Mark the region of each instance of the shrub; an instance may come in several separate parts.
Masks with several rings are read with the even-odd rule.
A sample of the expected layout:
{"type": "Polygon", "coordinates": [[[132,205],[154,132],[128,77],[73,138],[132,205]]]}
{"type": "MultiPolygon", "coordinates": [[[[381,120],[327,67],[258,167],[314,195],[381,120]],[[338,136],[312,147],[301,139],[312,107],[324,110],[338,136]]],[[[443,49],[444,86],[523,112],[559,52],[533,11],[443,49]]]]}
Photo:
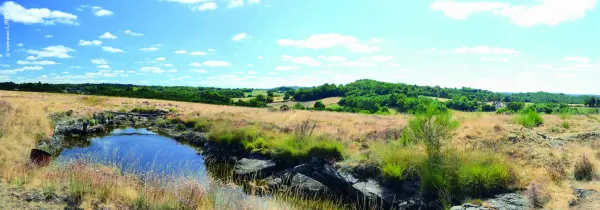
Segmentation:
{"type": "Polygon", "coordinates": [[[301,103],[297,103],[291,108],[294,109],[298,110],[302,110],[306,109],[305,106],[304,107],[301,103]]]}
{"type": "Polygon", "coordinates": [[[525,109],[516,119],[518,123],[527,128],[532,128],[540,125],[543,123],[543,119],[535,110],[529,109],[525,109]]]}
{"type": "Polygon", "coordinates": [[[195,118],[197,119],[193,119],[193,127],[195,131],[200,132],[205,132],[209,131],[212,126],[212,124],[208,119],[204,118],[195,118]]]}
{"type": "Polygon", "coordinates": [[[389,179],[396,181],[401,181],[408,177],[418,174],[420,166],[425,159],[425,152],[415,145],[405,147],[398,143],[392,144],[388,144],[378,143],[371,146],[374,157],[379,164],[379,167],[384,176],[389,179]]]}
{"type": "Polygon", "coordinates": [[[322,103],[322,101],[316,101],[314,105],[314,108],[317,110],[321,110],[325,109],[326,105],[325,107],[325,104],[322,103]]]}
{"type": "Polygon", "coordinates": [[[482,156],[479,154],[471,153],[471,155],[461,161],[461,164],[458,171],[458,188],[462,190],[466,195],[479,197],[484,196],[489,196],[501,192],[514,183],[515,177],[510,169],[501,158],[491,156],[482,156]]]}
{"type": "Polygon", "coordinates": [[[329,159],[342,160],[344,152],[344,147],[341,143],[336,141],[323,138],[317,138],[313,136],[307,136],[303,138],[299,138],[299,136],[295,135],[290,135],[282,141],[275,144],[274,155],[283,158],[294,161],[307,161],[309,158],[314,157],[329,159]]]}
{"type": "Polygon", "coordinates": [[[570,126],[569,122],[565,121],[563,122],[561,123],[563,124],[561,124],[563,128],[568,129],[570,128],[570,126]]]}
{"type": "Polygon", "coordinates": [[[579,181],[590,181],[594,178],[595,174],[595,167],[585,155],[583,155],[579,161],[575,163],[574,173],[575,179],[579,181]]]}
{"type": "Polygon", "coordinates": [[[547,203],[549,199],[549,196],[543,194],[544,189],[543,185],[536,183],[532,182],[529,187],[525,193],[525,194],[529,199],[534,208],[539,209],[543,208],[546,202],[547,203]]]}
{"type": "Polygon", "coordinates": [[[450,140],[455,133],[453,132],[459,127],[459,122],[453,119],[451,113],[446,111],[440,111],[434,104],[430,104],[426,107],[425,111],[417,113],[414,118],[410,120],[405,132],[406,138],[407,138],[416,143],[424,143],[427,149],[427,155],[431,158],[436,158],[439,154],[441,148],[445,141],[450,140]]]}
{"type": "Polygon", "coordinates": [[[498,114],[504,114],[509,112],[510,111],[506,108],[499,108],[501,109],[497,109],[496,112],[498,114]]]}

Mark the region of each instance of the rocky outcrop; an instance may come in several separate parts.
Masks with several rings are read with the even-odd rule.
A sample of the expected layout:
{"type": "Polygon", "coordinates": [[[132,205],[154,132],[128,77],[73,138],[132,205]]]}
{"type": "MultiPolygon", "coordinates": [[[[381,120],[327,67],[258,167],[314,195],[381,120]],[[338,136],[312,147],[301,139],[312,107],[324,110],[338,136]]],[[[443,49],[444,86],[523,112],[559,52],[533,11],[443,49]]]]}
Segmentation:
{"type": "Polygon", "coordinates": [[[573,188],[573,196],[574,194],[575,198],[568,202],[570,207],[575,207],[580,205],[586,201],[587,200],[596,200],[600,197],[596,191],[592,189],[575,188],[574,190],[573,188]]]}
{"type": "Polygon", "coordinates": [[[556,144],[563,145],[567,143],[574,142],[580,142],[599,141],[600,139],[600,132],[587,132],[585,133],[569,134],[561,136],[556,137],[552,139],[552,142],[556,144]]]}
{"type": "Polygon", "coordinates": [[[326,195],[330,194],[330,192],[329,188],[320,182],[302,174],[298,174],[293,175],[291,182],[291,188],[304,195],[309,197],[326,195]]]}
{"type": "Polygon", "coordinates": [[[494,196],[494,198],[483,200],[484,203],[487,203],[485,207],[480,206],[468,203],[460,206],[455,206],[450,209],[453,210],[480,210],[495,209],[512,210],[516,210],[531,209],[531,204],[526,197],[520,194],[516,193],[505,193],[507,194],[502,194],[494,196]]]}
{"type": "Polygon", "coordinates": [[[237,161],[234,167],[234,179],[244,180],[255,179],[261,179],[272,174],[276,168],[276,164],[274,161],[268,160],[252,159],[244,158],[238,161],[237,161]]]}

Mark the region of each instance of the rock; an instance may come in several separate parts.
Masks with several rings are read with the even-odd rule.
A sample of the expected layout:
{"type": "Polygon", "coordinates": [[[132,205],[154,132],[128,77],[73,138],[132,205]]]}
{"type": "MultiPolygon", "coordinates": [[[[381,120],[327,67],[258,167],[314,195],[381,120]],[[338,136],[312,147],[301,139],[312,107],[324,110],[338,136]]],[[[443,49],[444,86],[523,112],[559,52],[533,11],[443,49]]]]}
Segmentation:
{"type": "Polygon", "coordinates": [[[234,167],[234,179],[259,179],[272,174],[276,168],[276,163],[270,160],[250,159],[244,158],[238,161],[237,161],[234,167]]]}
{"type": "Polygon", "coordinates": [[[450,209],[451,210],[487,210],[487,209],[482,207],[482,206],[475,205],[473,204],[467,203],[460,206],[455,206],[450,209]]]}
{"type": "Polygon", "coordinates": [[[52,158],[51,154],[45,151],[37,149],[32,149],[30,153],[30,160],[38,166],[48,166],[52,160],[52,158]]]}
{"type": "Polygon", "coordinates": [[[593,195],[597,193],[595,190],[591,189],[576,188],[574,189],[573,190],[573,194],[575,197],[575,198],[569,201],[569,206],[573,207],[576,206],[581,203],[581,201],[587,198],[588,197],[593,195]]]}
{"type": "Polygon", "coordinates": [[[207,140],[203,134],[198,132],[187,132],[182,135],[183,140],[195,145],[203,145],[207,140]]]}
{"type": "Polygon", "coordinates": [[[312,196],[319,196],[328,194],[330,191],[326,186],[316,180],[302,174],[299,173],[294,175],[292,179],[291,184],[292,189],[296,190],[301,193],[305,196],[311,197],[312,196]]]}
{"type": "Polygon", "coordinates": [[[359,182],[352,185],[353,196],[360,202],[365,202],[364,205],[367,206],[379,206],[379,208],[389,209],[396,201],[396,195],[393,190],[386,187],[380,185],[375,180],[369,180],[365,182],[359,182]]]}
{"type": "Polygon", "coordinates": [[[283,185],[283,181],[282,177],[276,175],[272,175],[262,180],[266,183],[265,184],[270,188],[268,189],[276,189],[283,185]]]}
{"type": "Polygon", "coordinates": [[[516,193],[508,193],[504,194],[500,194],[493,197],[495,198],[485,200],[483,201],[489,203],[491,207],[496,209],[515,210],[530,209],[531,204],[530,203],[527,198],[520,194],[516,193]]]}

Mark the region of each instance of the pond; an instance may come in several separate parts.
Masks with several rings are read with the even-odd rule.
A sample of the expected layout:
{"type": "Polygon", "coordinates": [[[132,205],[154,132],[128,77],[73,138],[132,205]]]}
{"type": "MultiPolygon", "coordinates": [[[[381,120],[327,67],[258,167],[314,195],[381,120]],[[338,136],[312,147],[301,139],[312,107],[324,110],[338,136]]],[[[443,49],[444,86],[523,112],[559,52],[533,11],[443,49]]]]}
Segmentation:
{"type": "Polygon", "coordinates": [[[59,156],[59,161],[65,161],[84,158],[93,162],[120,166],[122,171],[141,175],[150,173],[154,175],[191,175],[203,178],[207,176],[206,168],[201,154],[197,154],[197,148],[187,144],[183,144],[169,137],[163,136],[143,128],[138,129],[134,128],[125,128],[123,129],[114,129],[109,135],[98,137],[93,137],[84,143],[70,146],[63,149],[59,156]]]}
{"type": "Polygon", "coordinates": [[[286,203],[274,203],[269,196],[255,196],[246,194],[242,188],[225,182],[227,178],[226,172],[232,168],[222,167],[207,167],[203,160],[203,156],[197,153],[197,148],[191,145],[181,143],[169,137],[158,134],[142,128],[125,128],[113,130],[107,135],[85,139],[66,139],[69,145],[64,147],[58,157],[58,163],[83,159],[91,162],[120,167],[121,171],[136,174],[141,177],[163,178],[168,182],[173,182],[172,178],[182,176],[197,179],[214,193],[215,208],[224,209],[274,209],[290,209],[286,203]]]}

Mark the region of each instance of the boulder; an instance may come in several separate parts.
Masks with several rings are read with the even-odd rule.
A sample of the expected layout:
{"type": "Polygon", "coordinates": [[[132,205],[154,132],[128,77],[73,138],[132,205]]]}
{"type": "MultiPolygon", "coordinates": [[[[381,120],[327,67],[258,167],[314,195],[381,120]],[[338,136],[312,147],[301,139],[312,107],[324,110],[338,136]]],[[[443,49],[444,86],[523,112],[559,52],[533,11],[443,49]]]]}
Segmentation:
{"type": "Polygon", "coordinates": [[[252,159],[244,158],[236,162],[234,166],[234,179],[241,179],[245,180],[250,179],[260,179],[266,176],[270,175],[275,171],[276,167],[276,163],[270,160],[252,159]]]}
{"type": "Polygon", "coordinates": [[[298,192],[303,194],[303,195],[308,197],[325,195],[329,193],[330,191],[327,187],[320,182],[302,174],[299,173],[294,175],[291,181],[291,187],[298,192]]]}
{"type": "Polygon", "coordinates": [[[408,209],[418,209],[420,205],[420,202],[417,196],[406,198],[399,198],[393,189],[380,185],[379,183],[371,179],[366,181],[356,183],[352,186],[351,191],[351,196],[361,203],[363,206],[367,206],[380,208],[387,209],[393,208],[408,209]]]}
{"type": "Polygon", "coordinates": [[[182,139],[192,144],[197,145],[203,145],[207,140],[203,134],[198,132],[187,132],[182,135],[182,139]]]}
{"type": "Polygon", "coordinates": [[[481,206],[477,206],[472,204],[464,204],[460,206],[455,206],[450,209],[453,210],[478,210],[491,209],[514,210],[531,209],[531,205],[527,198],[520,194],[516,193],[507,193],[505,194],[501,194],[497,195],[492,198],[484,200],[483,202],[488,204],[490,208],[482,208],[481,206]]]}
{"type": "Polygon", "coordinates": [[[52,159],[52,158],[51,154],[42,150],[36,149],[32,149],[30,153],[30,160],[38,166],[48,166],[50,163],[52,159]]]}

